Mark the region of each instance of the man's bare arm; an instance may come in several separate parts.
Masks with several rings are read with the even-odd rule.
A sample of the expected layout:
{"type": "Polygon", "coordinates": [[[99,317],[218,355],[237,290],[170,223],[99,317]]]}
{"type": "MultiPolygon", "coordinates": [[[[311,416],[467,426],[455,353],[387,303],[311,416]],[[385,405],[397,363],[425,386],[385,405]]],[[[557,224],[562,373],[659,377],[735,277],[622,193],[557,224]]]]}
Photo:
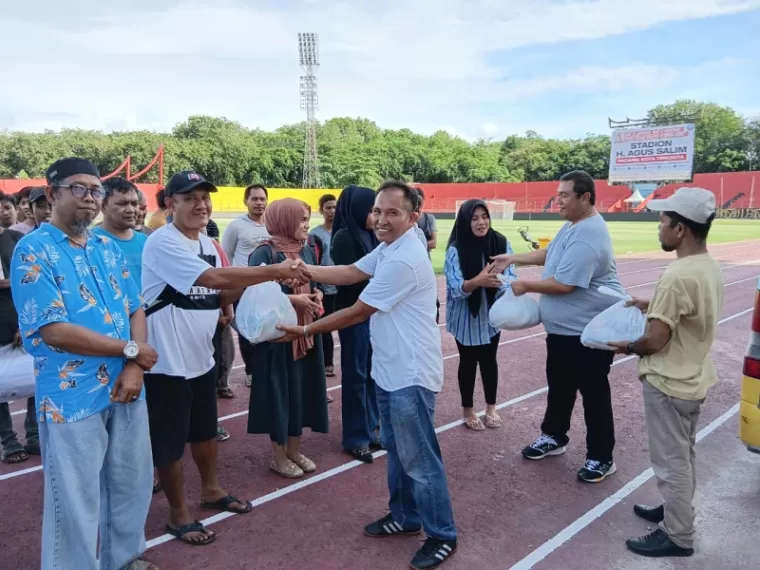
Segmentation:
{"type": "Polygon", "coordinates": [[[86,356],[118,357],[123,355],[123,351],[128,341],[113,338],[100,334],[82,326],[69,323],[52,323],[44,326],[40,329],[40,334],[47,345],[55,347],[68,353],[86,356]]]}
{"type": "Polygon", "coordinates": [[[325,266],[318,266],[308,265],[308,271],[312,276],[312,280],[316,282],[330,285],[341,286],[353,285],[370,279],[371,275],[366,274],[353,265],[325,266]]]}
{"type": "MultiPolygon", "coordinates": [[[[241,290],[247,287],[269,281],[294,279],[304,283],[308,282],[311,277],[311,268],[306,266],[301,260],[286,260],[281,263],[254,267],[243,267],[211,268],[203,272],[194,284],[212,289],[225,290],[241,290]]],[[[228,304],[236,300],[232,294],[222,298],[222,305],[228,304]]],[[[238,291],[238,297],[243,292],[238,291]]]]}

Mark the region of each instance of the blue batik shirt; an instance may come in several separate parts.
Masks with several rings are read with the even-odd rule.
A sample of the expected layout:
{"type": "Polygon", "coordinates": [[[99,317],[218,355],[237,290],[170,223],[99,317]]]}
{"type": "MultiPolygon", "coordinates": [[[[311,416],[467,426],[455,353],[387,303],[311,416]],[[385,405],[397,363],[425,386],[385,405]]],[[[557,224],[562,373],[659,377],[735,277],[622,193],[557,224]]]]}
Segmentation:
{"type": "Polygon", "coordinates": [[[120,248],[107,237],[89,234],[85,246],[80,246],[54,225],[45,222],[39,229],[21,239],[15,248],[11,266],[11,288],[25,350],[34,357],[38,421],[59,423],[79,421],[102,411],[110,405],[110,393],[125,364],[124,357],[101,357],[70,354],[45,343],[40,333],[41,328],[51,323],[68,323],[85,327],[97,333],[126,341],[130,339],[130,316],[143,305],[136,281],[131,277],[127,262],[120,248]]]}
{"type": "MultiPolygon", "coordinates": [[[[465,292],[463,288],[465,280],[461,269],[457,247],[452,246],[447,249],[444,266],[447,288],[446,323],[447,331],[451,333],[460,344],[467,346],[477,346],[489,344],[494,336],[500,332],[490,324],[488,303],[485,289],[479,287],[470,293],[465,292]],[[469,309],[468,299],[471,294],[482,295],[479,313],[474,318],[469,309]]],[[[504,292],[517,277],[513,265],[509,265],[502,273],[508,278],[497,291],[497,298],[501,296],[504,292]]],[[[507,241],[505,253],[509,254],[513,253],[510,243],[507,241]]]]}

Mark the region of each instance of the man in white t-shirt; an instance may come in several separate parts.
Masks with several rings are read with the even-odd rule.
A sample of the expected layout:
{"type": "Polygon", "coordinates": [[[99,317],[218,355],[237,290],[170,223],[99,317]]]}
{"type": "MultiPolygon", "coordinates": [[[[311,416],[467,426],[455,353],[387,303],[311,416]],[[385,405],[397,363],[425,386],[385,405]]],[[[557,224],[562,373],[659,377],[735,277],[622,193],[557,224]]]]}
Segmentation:
{"type": "Polygon", "coordinates": [[[372,278],[355,304],[306,326],[282,326],[287,333],[283,341],[345,328],[370,319],[372,354],[372,376],[375,382],[381,419],[381,440],[388,453],[388,482],[390,494],[390,514],[366,526],[365,535],[378,538],[400,535],[416,535],[423,529],[429,537],[410,563],[413,569],[425,570],[439,567],[457,549],[457,535],[441,453],[434,427],[435,398],[443,384],[443,366],[440,331],[435,321],[436,278],[425,248],[418,239],[415,232],[417,194],[405,183],[393,181],[384,183],[378,191],[372,214],[376,233],[381,245],[351,266],[308,267],[315,281],[341,286],[350,285],[372,278]]]}
{"type": "Polygon", "coordinates": [[[191,444],[193,457],[201,477],[201,507],[243,514],[251,510],[250,504],[231,495],[218,484],[216,469],[217,447],[217,419],[216,386],[213,338],[222,307],[238,299],[245,287],[267,281],[293,279],[305,283],[310,279],[303,262],[288,260],[280,264],[263,267],[223,267],[214,244],[203,232],[212,211],[210,193],[216,191],[216,187],[194,171],[183,171],[173,176],[165,188],[166,203],[173,213],[173,219],[148,237],[143,253],[142,287],[146,310],[149,340],[160,354],[157,363],[145,377],[145,383],[154,463],[170,507],[168,532],[192,545],[209,544],[217,535],[206,528],[190,513],[184,495],[181,461],[186,442],[191,444]]]}

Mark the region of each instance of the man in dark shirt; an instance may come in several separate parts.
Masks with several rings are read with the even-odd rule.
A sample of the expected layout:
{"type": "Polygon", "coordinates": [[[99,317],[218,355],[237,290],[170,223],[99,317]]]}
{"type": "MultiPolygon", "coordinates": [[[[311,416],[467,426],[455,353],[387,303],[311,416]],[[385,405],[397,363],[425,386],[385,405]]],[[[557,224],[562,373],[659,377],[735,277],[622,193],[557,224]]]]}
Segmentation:
{"type": "Polygon", "coordinates": [[[6,194],[0,191],[0,227],[7,229],[16,224],[17,220],[16,200],[15,200],[14,196],[6,194]]]}
{"type": "MultiPolygon", "coordinates": [[[[10,282],[8,278],[10,271],[10,263],[16,243],[23,237],[22,233],[0,227],[0,346],[18,343],[18,317],[11,297],[10,282]]],[[[22,446],[13,430],[11,414],[7,402],[0,403],[0,439],[3,448],[2,461],[6,463],[17,463],[27,460],[30,453],[39,455],[39,433],[36,418],[34,397],[27,399],[27,413],[25,418],[26,446],[22,446]]]]}

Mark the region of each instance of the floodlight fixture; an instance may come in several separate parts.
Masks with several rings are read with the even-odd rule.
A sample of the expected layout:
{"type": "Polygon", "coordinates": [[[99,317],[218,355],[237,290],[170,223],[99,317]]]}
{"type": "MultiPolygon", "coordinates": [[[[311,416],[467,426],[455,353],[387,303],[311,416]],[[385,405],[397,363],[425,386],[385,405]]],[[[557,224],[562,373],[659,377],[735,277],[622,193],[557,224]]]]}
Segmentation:
{"type": "Polygon", "coordinates": [[[318,36],[316,33],[298,33],[299,55],[299,62],[301,66],[306,68],[319,67],[318,36]]]}

